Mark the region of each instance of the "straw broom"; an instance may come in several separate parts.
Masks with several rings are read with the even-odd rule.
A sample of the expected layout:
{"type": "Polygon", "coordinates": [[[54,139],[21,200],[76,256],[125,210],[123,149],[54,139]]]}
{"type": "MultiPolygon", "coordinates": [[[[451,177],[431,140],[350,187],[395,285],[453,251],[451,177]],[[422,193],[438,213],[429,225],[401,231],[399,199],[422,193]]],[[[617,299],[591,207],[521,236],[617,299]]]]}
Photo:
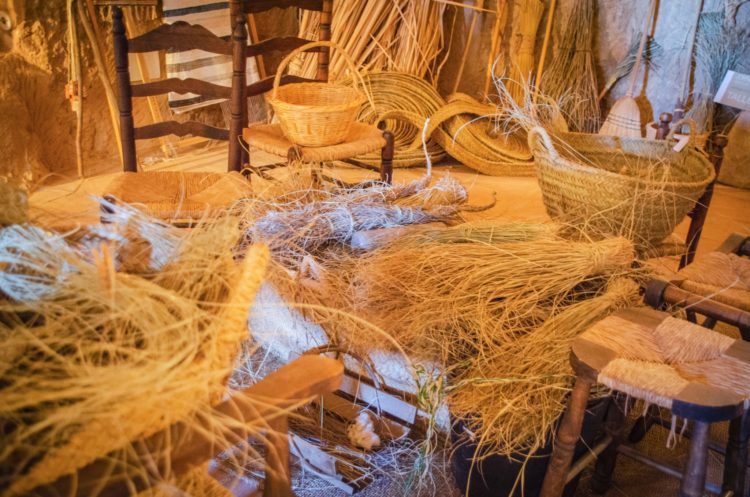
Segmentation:
{"type": "Polygon", "coordinates": [[[536,34],[544,12],[544,3],[540,0],[515,0],[513,15],[513,29],[509,52],[511,60],[508,90],[516,103],[523,103],[528,92],[534,60],[536,34]]]}
{"type": "Polygon", "coordinates": [[[489,52],[485,76],[484,94],[485,100],[488,100],[491,83],[494,79],[497,69],[497,65],[496,61],[500,47],[500,39],[506,21],[507,7],[507,0],[496,0],[495,19],[491,41],[491,47],[489,52]]]}
{"type": "Polygon", "coordinates": [[[547,20],[543,42],[534,82],[533,103],[537,105],[541,85],[542,77],[546,60],[549,42],[551,37],[551,33],[556,5],[556,0],[551,0],[549,7],[547,20]]]}
{"type": "Polygon", "coordinates": [[[634,97],[635,87],[648,37],[651,25],[656,12],[657,0],[652,0],[648,13],[645,17],[640,44],[634,65],[630,75],[629,85],[626,95],[615,102],[598,134],[627,137],[642,137],[641,115],[639,106],[634,97]]]}
{"type": "Polygon", "coordinates": [[[542,84],[546,94],[551,99],[556,100],[572,131],[594,131],[598,126],[600,110],[596,99],[598,91],[597,86],[595,65],[592,52],[593,48],[594,13],[595,5],[594,0],[577,0],[574,4],[567,26],[560,41],[560,46],[548,70],[544,72],[542,84]]]}

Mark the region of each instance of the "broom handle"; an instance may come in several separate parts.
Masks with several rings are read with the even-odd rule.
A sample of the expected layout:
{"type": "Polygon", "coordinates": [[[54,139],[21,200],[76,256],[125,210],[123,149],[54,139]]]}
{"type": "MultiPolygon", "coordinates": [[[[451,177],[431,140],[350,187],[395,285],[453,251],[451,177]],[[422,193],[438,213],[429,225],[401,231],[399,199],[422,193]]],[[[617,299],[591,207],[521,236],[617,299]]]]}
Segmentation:
{"type": "Polygon", "coordinates": [[[554,13],[556,6],[556,0],[551,0],[549,6],[548,17],[542,46],[534,83],[533,103],[536,104],[539,96],[542,75],[546,59],[546,56],[551,35],[554,13]]]}
{"type": "Polygon", "coordinates": [[[679,113],[680,118],[684,114],[689,96],[689,87],[694,47],[697,36],[701,13],[702,13],[704,1],[702,0],[698,0],[698,7],[695,19],[688,49],[688,60],[686,66],[685,74],[683,78],[683,84],[680,95],[676,106],[675,113],[679,113]]]}
{"type": "Polygon", "coordinates": [[[640,42],[639,47],[634,66],[631,73],[629,85],[627,93],[627,97],[633,97],[636,81],[648,36],[648,32],[655,12],[656,4],[656,0],[651,0],[651,5],[649,13],[646,17],[643,28],[642,35],[640,42]]]}
{"type": "Polygon", "coordinates": [[[495,15],[496,16],[492,34],[491,45],[485,75],[484,96],[486,100],[488,98],[491,82],[494,75],[494,68],[495,58],[498,51],[501,32],[505,23],[505,15],[507,3],[507,0],[497,0],[496,4],[495,15]]]}

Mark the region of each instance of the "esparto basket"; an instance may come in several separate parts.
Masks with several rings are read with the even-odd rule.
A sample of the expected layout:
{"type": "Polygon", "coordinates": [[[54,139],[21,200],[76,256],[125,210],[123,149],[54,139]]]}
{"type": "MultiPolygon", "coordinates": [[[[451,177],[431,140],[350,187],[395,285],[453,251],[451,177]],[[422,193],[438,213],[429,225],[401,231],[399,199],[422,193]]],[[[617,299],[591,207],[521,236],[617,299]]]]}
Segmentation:
{"type": "Polygon", "coordinates": [[[334,145],[344,142],[353,122],[355,121],[361,105],[365,102],[364,84],[350,56],[342,50],[352,76],[358,79],[362,92],[355,87],[329,82],[311,82],[295,83],[279,86],[284,69],[297,54],[318,47],[329,47],[341,50],[337,44],[329,41],[320,41],[306,44],[293,51],[280,63],[274,81],[272,92],[268,99],[277,116],[284,135],[294,144],[309,147],[320,147],[334,145]]]}
{"type": "Polygon", "coordinates": [[[676,225],[690,212],[705,190],[715,180],[715,171],[705,154],[696,149],[694,139],[680,151],[673,150],[672,133],[663,141],[579,133],[561,133],[553,138],[542,128],[536,127],[529,134],[529,144],[535,159],[538,179],[547,213],[554,219],[573,226],[589,236],[624,236],[641,246],[653,246],[672,233],[676,225]]]}

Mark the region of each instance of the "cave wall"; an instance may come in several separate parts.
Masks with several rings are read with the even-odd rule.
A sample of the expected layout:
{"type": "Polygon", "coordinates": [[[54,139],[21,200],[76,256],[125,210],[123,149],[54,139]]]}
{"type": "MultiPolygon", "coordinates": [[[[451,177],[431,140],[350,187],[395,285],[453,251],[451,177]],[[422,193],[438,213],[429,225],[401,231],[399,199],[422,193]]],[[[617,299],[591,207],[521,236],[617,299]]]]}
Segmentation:
{"type": "MultiPolygon", "coordinates": [[[[10,13],[13,24],[12,32],[0,32],[0,70],[5,67],[17,72],[17,78],[8,75],[0,79],[0,94],[11,101],[0,110],[0,130],[23,128],[18,137],[4,139],[28,143],[26,155],[36,171],[69,174],[75,170],[75,116],[64,96],[64,88],[68,78],[67,29],[64,0],[0,0],[0,10],[10,13]]],[[[681,84],[680,79],[688,59],[685,40],[690,31],[699,0],[659,0],[655,36],[666,52],[660,67],[641,76],[637,88],[641,102],[653,119],[659,112],[672,110],[681,84]]],[[[120,163],[103,88],[97,76],[90,47],[82,29],[78,29],[82,39],[81,57],[84,69],[84,127],[83,138],[84,162],[89,173],[116,170],[120,163]]],[[[640,29],[649,0],[597,0],[595,48],[599,85],[603,84],[627,49],[632,38],[640,29]]],[[[485,13],[480,15],[458,90],[481,98],[494,15],[485,13]]],[[[469,10],[448,8],[445,26],[447,37],[453,28],[453,38],[439,84],[442,93],[453,90],[457,70],[463,55],[465,38],[471,22],[469,10]]],[[[257,23],[261,38],[296,32],[296,17],[290,10],[283,15],[273,11],[260,16],[257,23]]],[[[559,0],[553,31],[553,50],[561,34],[575,0],[559,0]]],[[[110,79],[114,81],[109,22],[100,17],[98,21],[103,33],[106,64],[110,69],[110,79]]],[[[162,157],[158,142],[139,142],[139,156],[162,157]]],[[[137,98],[134,111],[137,125],[151,121],[145,101],[137,98]]],[[[222,123],[223,117],[217,108],[199,112],[198,119],[211,123],[222,123]]],[[[604,110],[625,93],[626,81],[621,81],[604,100],[604,110]]],[[[738,23],[750,23],[750,2],[740,9],[738,23]]],[[[704,11],[719,10],[724,0],[704,0],[704,11]]],[[[536,50],[540,49],[545,19],[541,19],[536,50]]],[[[734,175],[747,176],[744,168],[729,165],[734,175]]],[[[508,22],[503,42],[506,46],[511,30],[508,22]]],[[[745,139],[742,144],[732,143],[729,147],[749,147],[745,139]]],[[[165,116],[169,115],[164,98],[161,102],[165,116]]],[[[278,60],[265,61],[272,70],[278,60]]],[[[485,1],[485,7],[493,8],[495,2],[485,1]]],[[[735,153],[731,156],[746,156],[746,153],[735,153]]],[[[178,119],[197,117],[189,114],[178,119]]]]}

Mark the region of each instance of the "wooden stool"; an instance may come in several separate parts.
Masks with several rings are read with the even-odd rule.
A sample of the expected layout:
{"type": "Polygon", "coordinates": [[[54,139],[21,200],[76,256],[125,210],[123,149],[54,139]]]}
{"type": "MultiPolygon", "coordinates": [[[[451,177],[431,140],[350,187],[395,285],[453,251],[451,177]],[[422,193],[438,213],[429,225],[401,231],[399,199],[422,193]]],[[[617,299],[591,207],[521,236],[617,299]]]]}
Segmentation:
{"type": "MultiPolygon", "coordinates": [[[[709,428],[712,423],[735,419],[747,411],[750,392],[746,379],[750,373],[750,344],[724,336],[691,323],[673,318],[668,314],[646,308],[633,308],[621,311],[599,322],[575,340],[572,347],[571,362],[576,373],[576,382],[556,439],[554,449],[541,491],[541,497],[559,497],[568,478],[575,446],[581,432],[584,413],[591,388],[598,383],[637,399],[671,410],[673,415],[693,421],[689,457],[683,474],[680,495],[687,497],[701,497],[705,486],[709,428]]],[[[616,450],[617,436],[607,450],[616,450]]],[[[646,456],[639,456],[640,460],[647,461],[646,456]]],[[[577,471],[583,468],[577,463],[577,471]]]]}

